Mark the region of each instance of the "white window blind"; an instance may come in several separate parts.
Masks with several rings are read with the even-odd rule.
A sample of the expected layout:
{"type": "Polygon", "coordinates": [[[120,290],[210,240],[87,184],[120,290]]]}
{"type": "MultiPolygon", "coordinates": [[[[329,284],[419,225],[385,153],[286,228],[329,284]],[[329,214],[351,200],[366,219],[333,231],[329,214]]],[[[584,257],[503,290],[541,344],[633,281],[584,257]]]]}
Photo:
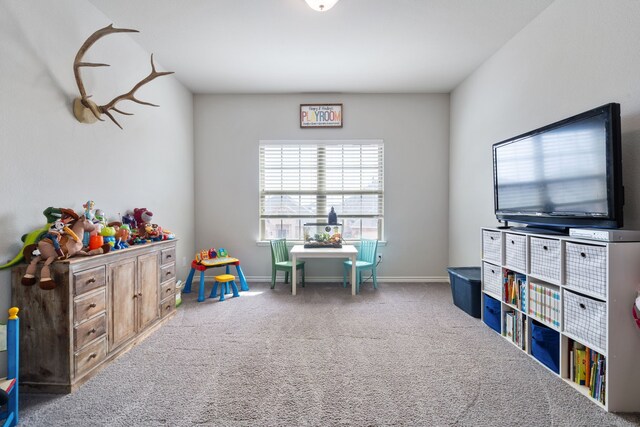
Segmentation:
{"type": "Polygon", "coordinates": [[[259,147],[260,203],[259,201],[261,239],[266,240],[284,237],[290,240],[302,240],[304,223],[325,222],[332,206],[338,215],[339,223],[343,224],[343,239],[348,240],[358,240],[363,238],[383,240],[384,179],[383,168],[383,144],[381,140],[369,141],[261,141],[259,147]]]}

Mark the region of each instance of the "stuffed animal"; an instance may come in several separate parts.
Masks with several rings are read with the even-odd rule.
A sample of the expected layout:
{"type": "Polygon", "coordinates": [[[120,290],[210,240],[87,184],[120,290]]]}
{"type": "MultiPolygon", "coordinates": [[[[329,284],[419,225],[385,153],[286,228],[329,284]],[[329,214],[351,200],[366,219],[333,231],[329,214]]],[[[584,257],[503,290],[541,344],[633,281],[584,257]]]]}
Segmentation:
{"type": "MultiPolygon", "coordinates": [[[[44,260],[40,275],[40,288],[46,290],[54,289],[57,285],[51,274],[50,268],[50,264],[59,258],[50,239],[42,239],[37,245],[33,244],[25,247],[23,253],[29,264],[23,277],[21,283],[26,286],[30,286],[36,284],[36,270],[40,260],[44,260]],[[35,257],[31,258],[33,251],[37,248],[40,254],[35,257]]],[[[79,216],[69,209],[67,213],[62,209],[63,214],[61,218],[62,222],[75,214],[76,220],[71,222],[64,228],[65,232],[60,241],[60,245],[66,258],[79,255],[85,256],[106,253],[110,251],[110,246],[106,245],[88,252],[83,250],[82,239],[78,236],[82,236],[85,231],[92,232],[95,228],[94,224],[84,216],[79,216]]]]}
{"type": "Polygon", "coordinates": [[[60,241],[62,234],[65,230],[66,225],[62,220],[58,219],[50,226],[48,232],[42,236],[42,239],[48,239],[50,240],[59,259],[63,259],[65,256],[60,246],[60,241]]]}
{"type": "Polygon", "coordinates": [[[136,222],[134,216],[131,214],[125,214],[122,218],[122,223],[123,225],[127,225],[131,228],[129,229],[132,230],[136,228],[136,222]]]}
{"type": "Polygon", "coordinates": [[[146,232],[146,224],[151,222],[153,215],[153,213],[149,211],[145,208],[134,208],[133,214],[135,221],[135,226],[138,231],[138,235],[144,239],[146,232]]]}

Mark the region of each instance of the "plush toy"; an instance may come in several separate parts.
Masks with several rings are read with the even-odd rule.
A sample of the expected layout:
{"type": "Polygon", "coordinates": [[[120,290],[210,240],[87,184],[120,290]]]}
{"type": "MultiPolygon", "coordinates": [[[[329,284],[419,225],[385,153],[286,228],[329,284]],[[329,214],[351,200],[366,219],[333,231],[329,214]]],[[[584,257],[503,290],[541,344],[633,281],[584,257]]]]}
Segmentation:
{"type": "Polygon", "coordinates": [[[131,214],[125,214],[122,218],[122,223],[123,225],[127,225],[131,228],[129,229],[132,230],[136,228],[136,222],[134,216],[131,214]]]}
{"type": "MultiPolygon", "coordinates": [[[[40,275],[40,288],[47,290],[54,289],[57,285],[52,277],[49,265],[59,258],[50,239],[43,239],[37,245],[30,245],[26,247],[23,252],[24,256],[30,263],[21,281],[22,285],[29,286],[34,285],[37,280],[35,275],[39,260],[44,260],[40,275]],[[31,259],[32,253],[37,247],[39,255],[31,259]]],[[[63,223],[75,214],[76,219],[64,227],[65,232],[60,241],[60,246],[66,258],[78,255],[91,255],[105,253],[109,252],[110,246],[106,245],[88,252],[83,250],[82,239],[81,237],[85,231],[92,232],[95,228],[93,223],[83,216],[78,217],[74,211],[61,209],[62,213],[61,220],[63,223]]]]}
{"type": "Polygon", "coordinates": [[[62,235],[65,230],[66,226],[62,220],[58,219],[50,226],[48,232],[42,236],[42,239],[48,239],[50,240],[59,259],[63,259],[65,255],[64,254],[60,246],[60,242],[62,235]]]}
{"type": "Polygon", "coordinates": [[[135,226],[138,228],[144,227],[145,224],[151,222],[153,215],[153,213],[149,211],[145,208],[134,208],[133,215],[135,222],[135,226]]]}

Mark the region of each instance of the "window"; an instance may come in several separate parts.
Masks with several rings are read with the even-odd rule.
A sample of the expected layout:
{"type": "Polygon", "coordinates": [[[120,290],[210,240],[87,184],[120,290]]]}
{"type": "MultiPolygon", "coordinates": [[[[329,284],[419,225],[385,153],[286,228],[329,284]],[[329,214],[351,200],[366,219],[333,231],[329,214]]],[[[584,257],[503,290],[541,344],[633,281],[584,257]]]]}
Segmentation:
{"type": "Polygon", "coordinates": [[[325,222],[332,206],[338,215],[338,222],[343,224],[343,240],[375,239],[383,240],[384,181],[383,176],[383,144],[381,140],[365,141],[261,141],[259,149],[260,240],[283,238],[290,240],[303,240],[303,224],[309,222],[325,222]]]}

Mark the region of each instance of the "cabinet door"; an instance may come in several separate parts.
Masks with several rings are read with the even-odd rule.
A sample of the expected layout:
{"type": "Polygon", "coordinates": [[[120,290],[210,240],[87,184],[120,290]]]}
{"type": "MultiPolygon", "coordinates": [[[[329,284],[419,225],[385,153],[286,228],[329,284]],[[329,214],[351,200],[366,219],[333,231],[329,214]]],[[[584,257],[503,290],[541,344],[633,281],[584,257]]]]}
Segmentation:
{"type": "Polygon", "coordinates": [[[139,316],[139,330],[141,331],[155,321],[160,318],[159,293],[159,251],[154,253],[143,255],[138,257],[138,294],[139,316]]]}
{"type": "Polygon", "coordinates": [[[127,259],[108,266],[110,305],[109,326],[109,351],[117,347],[136,335],[136,300],[138,297],[136,291],[136,259],[127,259]]]}

